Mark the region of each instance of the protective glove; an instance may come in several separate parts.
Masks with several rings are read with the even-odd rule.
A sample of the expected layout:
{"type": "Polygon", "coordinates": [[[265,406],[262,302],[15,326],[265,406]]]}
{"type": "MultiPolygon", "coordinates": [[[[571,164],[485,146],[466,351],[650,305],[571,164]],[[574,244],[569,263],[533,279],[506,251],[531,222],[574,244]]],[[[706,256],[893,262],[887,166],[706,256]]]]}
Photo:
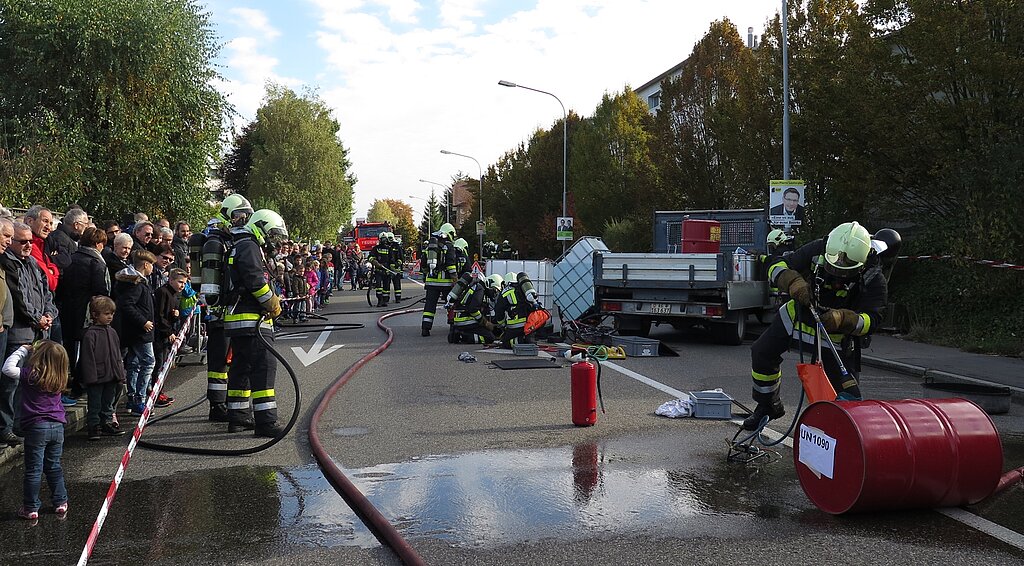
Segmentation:
{"type": "Polygon", "coordinates": [[[493,332],[495,329],[495,325],[491,322],[490,321],[485,319],[482,324],[489,331],[493,332]]]}
{"type": "Polygon", "coordinates": [[[271,319],[275,319],[281,315],[282,311],[280,299],[278,295],[274,294],[264,305],[264,308],[271,319]]]}
{"type": "Polygon", "coordinates": [[[784,289],[795,300],[799,303],[807,307],[811,306],[811,290],[809,285],[805,279],[797,271],[790,269],[785,269],[776,279],[776,283],[779,289],[784,289]]]}
{"type": "Polygon", "coordinates": [[[851,334],[856,331],[861,317],[855,312],[849,309],[831,309],[822,314],[821,319],[826,331],[830,333],[834,333],[851,334]]]}

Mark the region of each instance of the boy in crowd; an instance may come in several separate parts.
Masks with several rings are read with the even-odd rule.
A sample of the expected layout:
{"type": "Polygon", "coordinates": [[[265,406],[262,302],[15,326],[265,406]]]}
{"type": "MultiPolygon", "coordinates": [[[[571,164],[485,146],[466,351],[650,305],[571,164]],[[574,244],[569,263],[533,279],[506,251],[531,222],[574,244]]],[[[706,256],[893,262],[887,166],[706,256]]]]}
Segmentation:
{"type": "Polygon", "coordinates": [[[108,297],[100,295],[92,299],[89,306],[92,323],[83,333],[80,348],[77,373],[77,377],[86,389],[88,401],[87,421],[88,440],[97,440],[102,436],[119,436],[125,434],[114,418],[116,393],[120,386],[125,383],[125,370],[121,356],[120,343],[117,334],[111,326],[116,308],[114,301],[108,297]]]}

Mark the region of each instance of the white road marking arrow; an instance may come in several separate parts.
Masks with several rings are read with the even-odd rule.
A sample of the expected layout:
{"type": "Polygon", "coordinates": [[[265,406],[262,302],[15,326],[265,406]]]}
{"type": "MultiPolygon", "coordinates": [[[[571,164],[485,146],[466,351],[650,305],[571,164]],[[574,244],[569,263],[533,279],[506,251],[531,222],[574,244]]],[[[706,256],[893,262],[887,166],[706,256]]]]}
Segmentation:
{"type": "Polygon", "coordinates": [[[305,367],[309,366],[344,346],[345,345],[335,345],[330,347],[325,350],[323,348],[330,334],[334,327],[328,327],[322,331],[308,352],[299,347],[291,347],[294,354],[305,367]]]}

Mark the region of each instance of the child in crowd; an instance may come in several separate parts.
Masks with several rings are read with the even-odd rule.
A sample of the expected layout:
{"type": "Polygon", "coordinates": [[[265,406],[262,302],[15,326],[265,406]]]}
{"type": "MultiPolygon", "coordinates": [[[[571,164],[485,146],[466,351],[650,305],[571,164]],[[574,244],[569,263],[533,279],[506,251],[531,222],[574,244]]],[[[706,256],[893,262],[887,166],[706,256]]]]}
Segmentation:
{"type": "Polygon", "coordinates": [[[61,465],[66,418],[64,407],[61,402],[61,393],[67,385],[69,372],[69,363],[66,350],[58,343],[48,340],[40,340],[34,344],[21,346],[4,362],[2,370],[4,378],[19,380],[21,393],[20,413],[22,429],[24,433],[24,462],[23,503],[17,513],[20,518],[37,521],[41,504],[39,497],[41,476],[45,474],[50,490],[54,511],[58,518],[65,519],[68,509],[68,497],[61,465]]]}
{"type": "Polygon", "coordinates": [[[308,286],[309,297],[307,300],[307,312],[311,312],[319,306],[316,303],[317,293],[319,288],[318,261],[311,259],[306,262],[306,269],[305,273],[308,286]]]}
{"type": "Polygon", "coordinates": [[[288,288],[286,272],[286,267],[283,261],[276,264],[273,282],[273,284],[276,294],[281,297],[287,297],[288,288]]]}
{"type": "MultiPolygon", "coordinates": [[[[170,349],[177,339],[180,296],[188,276],[187,272],[178,268],[173,268],[168,272],[167,281],[154,292],[155,331],[153,346],[154,350],[155,366],[151,387],[154,386],[160,370],[165,362],[170,349]]],[[[158,407],[165,407],[173,403],[174,399],[161,393],[154,404],[158,407]]]]}
{"type": "Polygon", "coordinates": [[[292,306],[290,314],[293,319],[298,322],[306,322],[306,297],[309,293],[308,283],[306,278],[304,265],[300,263],[296,263],[289,281],[289,298],[301,298],[301,299],[290,301],[292,306]]]}
{"type": "Polygon", "coordinates": [[[115,302],[107,296],[96,296],[90,301],[89,308],[92,324],[83,332],[77,368],[77,374],[82,384],[86,387],[88,398],[87,427],[89,440],[98,440],[102,436],[119,436],[125,433],[114,419],[116,393],[125,380],[125,371],[120,351],[120,340],[111,325],[116,308],[115,302]]]}
{"type": "Polygon", "coordinates": [[[321,256],[319,276],[320,280],[320,303],[322,307],[329,303],[329,299],[332,293],[332,284],[334,280],[334,267],[332,261],[331,255],[329,251],[324,251],[321,256]]]}

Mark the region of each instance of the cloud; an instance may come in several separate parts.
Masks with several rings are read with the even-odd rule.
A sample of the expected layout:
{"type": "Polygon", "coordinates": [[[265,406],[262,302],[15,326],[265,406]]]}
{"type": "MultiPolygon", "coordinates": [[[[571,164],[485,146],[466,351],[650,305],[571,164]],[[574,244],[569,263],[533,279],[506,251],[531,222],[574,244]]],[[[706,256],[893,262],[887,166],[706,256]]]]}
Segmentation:
{"type": "Polygon", "coordinates": [[[236,17],[235,23],[252,34],[257,35],[269,40],[279,36],[280,32],[271,26],[267,17],[262,11],[250,8],[237,7],[229,9],[229,13],[236,17]]]}
{"type": "MultiPolygon", "coordinates": [[[[321,50],[326,64],[304,78],[310,85],[318,81],[322,99],[333,108],[357,175],[356,212],[363,216],[374,198],[406,199],[409,194],[427,196],[431,187],[417,182],[419,178],[445,182],[460,170],[476,177],[476,166],[471,160],[438,154],[441,148],[474,156],[485,167],[529,137],[539,127],[547,128],[562,117],[562,109],[551,97],[521,89],[502,88],[496,84],[500,78],[555,93],[569,111],[588,117],[606,93],[638,86],[686,58],[714,20],[728,15],[744,37],[747,25],[760,31],[765,19],[779,9],[774,4],[735,0],[701,3],[670,0],[503,0],[500,4],[492,0],[306,0],[315,10],[307,29],[284,29],[292,42],[312,41],[306,51],[321,50]],[[501,14],[490,7],[500,5],[501,14]]],[[[232,97],[244,115],[254,114],[266,79],[300,85],[298,79],[284,80],[274,72],[279,67],[272,46],[253,38],[248,29],[245,36],[229,42],[232,97]]],[[[254,21],[251,30],[260,29],[259,17],[237,13],[254,21]]]]}

